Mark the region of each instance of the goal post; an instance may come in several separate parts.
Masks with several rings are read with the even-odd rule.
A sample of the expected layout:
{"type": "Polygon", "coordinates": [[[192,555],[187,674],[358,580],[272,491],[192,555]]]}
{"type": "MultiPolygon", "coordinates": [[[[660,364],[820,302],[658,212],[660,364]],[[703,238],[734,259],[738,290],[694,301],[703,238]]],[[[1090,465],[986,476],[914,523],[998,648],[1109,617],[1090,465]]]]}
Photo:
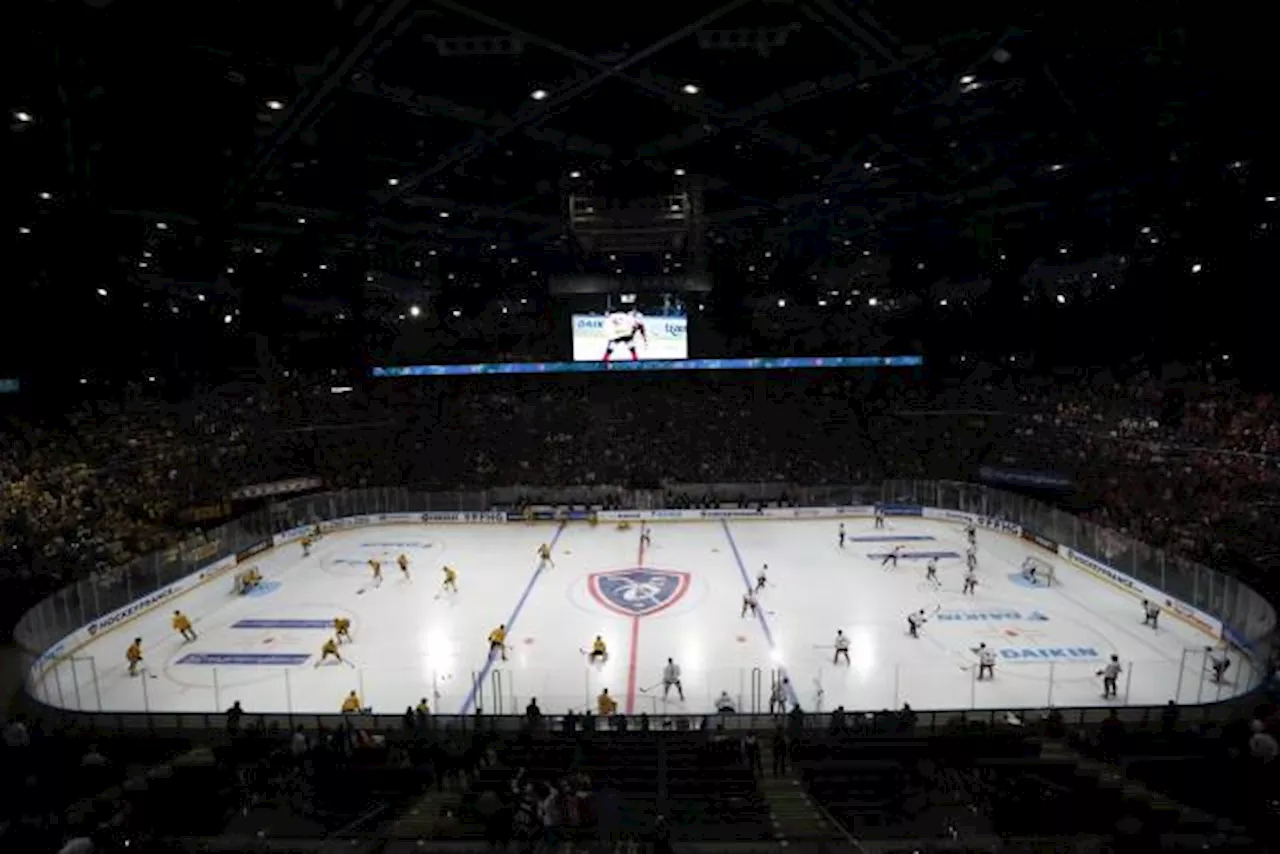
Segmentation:
{"type": "Polygon", "coordinates": [[[1024,578],[1038,585],[1052,586],[1056,584],[1055,570],[1053,564],[1036,556],[1028,555],[1021,564],[1021,573],[1024,578]]]}

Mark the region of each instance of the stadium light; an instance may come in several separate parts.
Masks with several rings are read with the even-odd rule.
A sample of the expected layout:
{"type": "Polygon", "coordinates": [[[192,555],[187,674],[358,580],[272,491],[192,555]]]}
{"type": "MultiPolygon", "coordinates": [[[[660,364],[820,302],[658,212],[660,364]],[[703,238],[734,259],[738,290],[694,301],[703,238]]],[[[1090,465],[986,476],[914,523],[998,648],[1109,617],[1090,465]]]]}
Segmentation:
{"type": "Polygon", "coordinates": [[[278,111],[284,109],[284,104],[280,101],[275,99],[266,101],[266,106],[270,109],[274,111],[278,111]]]}
{"type": "Polygon", "coordinates": [[[700,90],[698,86],[691,84],[686,84],[682,87],[682,91],[686,94],[690,95],[694,95],[698,94],[700,90]]]}
{"type": "Polygon", "coordinates": [[[534,100],[539,101],[544,100],[548,95],[547,91],[543,89],[535,89],[531,94],[531,96],[534,100]]]}
{"type": "Polygon", "coordinates": [[[420,316],[421,311],[420,306],[414,305],[410,307],[409,312],[411,316],[416,317],[420,316]]]}

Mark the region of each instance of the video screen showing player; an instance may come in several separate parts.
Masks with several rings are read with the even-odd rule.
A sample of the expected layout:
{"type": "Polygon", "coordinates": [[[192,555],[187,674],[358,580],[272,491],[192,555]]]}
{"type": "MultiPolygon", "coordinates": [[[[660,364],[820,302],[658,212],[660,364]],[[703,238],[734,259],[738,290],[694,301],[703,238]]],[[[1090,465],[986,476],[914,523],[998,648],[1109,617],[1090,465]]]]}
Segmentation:
{"type": "Polygon", "coordinates": [[[609,363],[617,361],[663,360],[679,360],[688,358],[688,322],[682,307],[675,304],[654,307],[653,312],[646,312],[634,304],[608,305],[603,313],[595,314],[573,314],[573,357],[575,361],[591,361],[609,363]]]}

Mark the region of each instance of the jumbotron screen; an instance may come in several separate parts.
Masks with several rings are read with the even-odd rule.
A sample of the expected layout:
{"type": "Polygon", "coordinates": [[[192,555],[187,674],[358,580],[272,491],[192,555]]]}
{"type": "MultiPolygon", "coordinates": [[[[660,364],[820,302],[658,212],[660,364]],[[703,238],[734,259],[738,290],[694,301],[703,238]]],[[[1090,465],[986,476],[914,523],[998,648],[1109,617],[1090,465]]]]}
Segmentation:
{"type": "Polygon", "coordinates": [[[663,312],[653,315],[628,308],[599,314],[572,314],[572,336],[573,358],[574,362],[607,362],[653,360],[680,360],[688,358],[688,318],[682,313],[678,314],[663,312]]]}

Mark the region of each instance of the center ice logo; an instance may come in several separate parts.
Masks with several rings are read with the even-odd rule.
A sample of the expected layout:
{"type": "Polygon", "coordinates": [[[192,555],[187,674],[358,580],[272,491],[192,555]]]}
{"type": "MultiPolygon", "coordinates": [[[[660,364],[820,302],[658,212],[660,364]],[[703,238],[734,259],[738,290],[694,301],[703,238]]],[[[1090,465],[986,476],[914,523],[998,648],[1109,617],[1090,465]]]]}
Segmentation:
{"type": "Polygon", "coordinates": [[[632,568],[591,574],[588,579],[588,586],[591,594],[601,605],[610,610],[627,616],[640,617],[656,613],[676,603],[689,589],[690,573],[658,569],[642,568],[632,568]]]}

